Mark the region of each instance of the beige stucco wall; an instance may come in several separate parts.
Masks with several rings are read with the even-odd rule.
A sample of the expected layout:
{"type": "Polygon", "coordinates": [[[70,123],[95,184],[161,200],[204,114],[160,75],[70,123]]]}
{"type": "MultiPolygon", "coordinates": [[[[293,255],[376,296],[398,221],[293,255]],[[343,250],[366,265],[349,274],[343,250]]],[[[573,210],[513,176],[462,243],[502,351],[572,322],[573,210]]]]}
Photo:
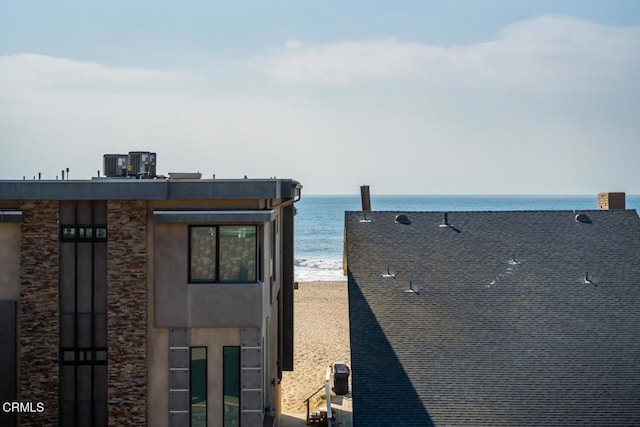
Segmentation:
{"type": "Polygon", "coordinates": [[[152,208],[148,205],[147,216],[147,299],[148,307],[147,316],[148,320],[147,327],[147,381],[148,385],[147,404],[147,426],[168,427],[169,423],[169,363],[168,358],[169,350],[169,328],[156,328],[154,320],[155,295],[154,288],[155,275],[154,234],[152,216],[152,208]]]}
{"type": "Polygon", "coordinates": [[[18,300],[20,297],[20,238],[21,234],[20,227],[20,223],[0,223],[0,299],[18,300]]]}
{"type": "Polygon", "coordinates": [[[148,333],[147,340],[148,362],[148,425],[161,427],[169,425],[169,327],[169,323],[178,327],[189,326],[189,346],[206,346],[208,359],[208,426],[222,426],[223,402],[222,390],[223,372],[223,347],[228,346],[241,346],[240,326],[254,326],[261,328],[263,343],[270,343],[265,355],[265,401],[268,397],[279,413],[280,399],[280,387],[277,381],[277,360],[278,356],[277,337],[277,294],[281,277],[281,249],[280,244],[281,212],[278,208],[276,250],[276,282],[272,283],[269,274],[271,255],[271,237],[269,223],[259,228],[263,245],[262,258],[264,284],[226,284],[192,285],[187,284],[188,252],[188,223],[153,223],[153,210],[177,208],[257,209],[266,207],[264,201],[256,201],[237,203],[195,203],[182,201],[176,202],[149,203],[147,219],[148,259],[148,333]],[[192,318],[207,318],[210,324],[199,328],[192,318]],[[203,308],[197,304],[203,305],[210,314],[205,317],[200,312],[203,308]],[[162,310],[170,304],[172,309],[170,313],[162,310]],[[273,377],[276,385],[272,386],[270,381],[273,377]],[[271,299],[270,286],[274,286],[271,299]]]}
{"type": "Polygon", "coordinates": [[[223,387],[223,346],[240,346],[240,328],[190,328],[190,346],[207,346],[207,372],[208,379],[207,402],[207,418],[208,426],[215,427],[222,426],[223,416],[223,397],[222,393],[223,387]]]}
{"type": "Polygon", "coordinates": [[[147,425],[161,427],[168,426],[169,418],[169,404],[168,400],[169,396],[169,365],[168,361],[169,345],[169,332],[168,328],[154,328],[150,327],[147,331],[148,333],[147,340],[147,372],[148,376],[147,381],[148,386],[147,390],[147,425]]]}
{"type": "Polygon", "coordinates": [[[154,229],[154,267],[155,275],[154,284],[155,300],[153,308],[155,310],[154,325],[158,327],[216,327],[239,326],[260,326],[263,287],[261,283],[244,283],[188,284],[188,266],[189,226],[185,223],[154,223],[154,229]],[[213,311],[210,307],[217,307],[213,311]]]}
{"type": "Polygon", "coordinates": [[[188,228],[186,224],[176,223],[150,223],[154,229],[153,257],[154,261],[153,269],[155,274],[153,282],[154,302],[152,308],[154,312],[154,325],[166,327],[188,327],[188,295],[187,291],[188,273],[188,228]]]}

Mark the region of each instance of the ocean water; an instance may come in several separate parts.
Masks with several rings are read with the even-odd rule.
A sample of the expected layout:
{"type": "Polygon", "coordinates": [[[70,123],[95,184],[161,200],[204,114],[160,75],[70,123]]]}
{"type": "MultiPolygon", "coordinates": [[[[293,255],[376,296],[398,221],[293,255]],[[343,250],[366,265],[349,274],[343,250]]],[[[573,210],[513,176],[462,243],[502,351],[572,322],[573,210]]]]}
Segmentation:
{"type": "MultiPolygon", "coordinates": [[[[344,212],[361,210],[360,195],[320,196],[321,195],[304,195],[296,205],[297,213],[295,220],[295,281],[316,281],[345,280],[342,271],[344,225],[344,212]]],[[[517,210],[597,210],[597,196],[554,195],[550,196],[464,196],[420,195],[416,196],[400,195],[372,195],[371,202],[372,210],[383,211],[494,211],[517,210]]],[[[640,195],[626,195],[626,207],[640,212],[640,195]]]]}

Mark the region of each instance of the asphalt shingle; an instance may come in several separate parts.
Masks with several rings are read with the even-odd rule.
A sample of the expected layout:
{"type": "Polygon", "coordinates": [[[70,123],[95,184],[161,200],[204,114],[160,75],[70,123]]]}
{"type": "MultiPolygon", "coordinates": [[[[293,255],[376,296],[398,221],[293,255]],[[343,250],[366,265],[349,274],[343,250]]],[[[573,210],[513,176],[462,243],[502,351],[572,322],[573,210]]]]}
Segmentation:
{"type": "Polygon", "coordinates": [[[585,211],[592,223],[576,222],[577,211],[451,212],[443,228],[443,212],[366,212],[370,222],[362,222],[363,212],[347,212],[345,217],[349,288],[354,420],[354,426],[493,425],[640,425],[640,219],[634,210],[585,211]],[[395,223],[397,214],[407,214],[410,224],[395,223]],[[389,269],[396,278],[383,276],[389,269]]]}

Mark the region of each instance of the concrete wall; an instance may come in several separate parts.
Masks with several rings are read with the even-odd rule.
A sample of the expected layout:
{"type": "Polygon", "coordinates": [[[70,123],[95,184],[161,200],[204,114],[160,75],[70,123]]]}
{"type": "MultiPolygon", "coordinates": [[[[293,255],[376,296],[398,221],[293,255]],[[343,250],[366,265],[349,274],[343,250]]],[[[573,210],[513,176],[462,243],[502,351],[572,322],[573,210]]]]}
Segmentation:
{"type": "Polygon", "coordinates": [[[282,333],[281,335],[283,348],[282,369],[286,371],[292,371],[294,368],[294,333],[294,271],[293,261],[294,253],[294,221],[295,209],[293,204],[284,208],[282,214],[282,284],[281,288],[282,294],[282,333]]]}
{"type": "MultiPolygon", "coordinates": [[[[189,252],[189,224],[157,222],[151,220],[154,211],[166,209],[205,209],[216,210],[223,209],[244,210],[267,209],[269,204],[263,200],[217,203],[200,201],[148,203],[148,289],[150,312],[148,318],[148,343],[149,397],[148,424],[160,427],[169,425],[169,328],[189,327],[189,346],[206,346],[208,353],[208,422],[210,426],[221,426],[223,410],[222,381],[223,363],[223,347],[228,346],[241,346],[240,327],[256,327],[265,337],[264,322],[266,317],[271,315],[270,287],[272,283],[269,274],[271,239],[269,223],[258,228],[259,240],[263,246],[261,259],[264,283],[235,284],[231,283],[188,284],[189,252]]],[[[271,378],[273,373],[277,373],[276,358],[271,359],[270,354],[266,377],[271,378]]],[[[277,342],[276,329],[272,327],[274,333],[269,340],[274,347],[277,342]]],[[[279,407],[279,392],[272,397],[272,401],[279,407]]],[[[274,290],[279,290],[278,282],[273,282],[274,290]]]]}
{"type": "Polygon", "coordinates": [[[222,427],[223,415],[223,346],[240,346],[240,328],[191,328],[190,333],[190,346],[194,347],[199,346],[207,346],[207,364],[208,378],[207,401],[207,418],[208,426],[215,427],[222,427]]]}
{"type": "Polygon", "coordinates": [[[265,273],[265,288],[263,293],[262,310],[263,315],[262,322],[262,336],[265,347],[263,353],[264,385],[264,407],[273,407],[275,416],[280,410],[280,393],[278,365],[279,353],[278,331],[279,327],[278,312],[278,294],[280,287],[282,269],[281,234],[281,210],[275,218],[276,227],[266,226],[264,240],[267,251],[265,251],[265,263],[271,263],[271,258],[275,256],[273,277],[268,277],[268,268],[265,273]],[[273,236],[275,239],[274,255],[271,253],[273,236]]]}
{"type": "Polygon", "coordinates": [[[164,223],[153,224],[154,232],[154,244],[153,248],[154,268],[154,289],[155,295],[153,309],[155,313],[154,318],[154,327],[189,327],[188,314],[188,295],[187,288],[189,255],[188,254],[188,230],[186,224],[164,223]]]}
{"type": "Polygon", "coordinates": [[[147,387],[148,391],[147,398],[147,425],[162,427],[168,426],[169,416],[169,365],[168,361],[169,347],[169,328],[149,328],[147,338],[147,370],[148,374],[147,387]]]}
{"type": "Polygon", "coordinates": [[[155,327],[202,327],[261,326],[262,284],[225,284],[221,283],[203,284],[188,284],[189,260],[188,256],[189,238],[188,223],[155,223],[154,228],[155,316],[154,315],[155,327]]]}
{"type": "Polygon", "coordinates": [[[157,210],[202,210],[206,209],[229,210],[247,210],[266,209],[266,203],[264,199],[230,200],[214,200],[206,199],[204,200],[180,200],[152,201],[148,202],[149,208],[150,211],[157,210]]]}
{"type": "MultiPolygon", "coordinates": [[[[169,422],[169,380],[168,376],[169,368],[168,354],[169,344],[169,328],[155,328],[155,256],[154,252],[155,244],[155,235],[152,221],[147,221],[147,302],[148,306],[147,321],[147,417],[147,426],[167,427],[169,422]]],[[[147,218],[151,218],[153,210],[149,202],[147,208],[147,218]]]]}

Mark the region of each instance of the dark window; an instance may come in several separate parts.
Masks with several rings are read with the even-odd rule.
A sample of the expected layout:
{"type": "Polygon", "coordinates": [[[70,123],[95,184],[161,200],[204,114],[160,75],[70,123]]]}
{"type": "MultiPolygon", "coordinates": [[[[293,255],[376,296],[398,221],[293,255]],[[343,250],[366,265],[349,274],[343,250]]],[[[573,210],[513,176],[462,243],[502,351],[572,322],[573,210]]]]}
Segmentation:
{"type": "Polygon", "coordinates": [[[238,282],[249,283],[256,282],[258,275],[257,236],[257,225],[218,225],[216,226],[190,226],[190,282],[238,282]]]}
{"type": "Polygon", "coordinates": [[[224,408],[223,427],[240,427],[240,347],[224,347],[223,352],[223,402],[224,408]]]}
{"type": "Polygon", "coordinates": [[[64,241],[106,241],[107,235],[106,226],[86,226],[82,225],[78,226],[72,225],[63,225],[61,228],[61,240],[64,241]]]}
{"type": "Polygon", "coordinates": [[[62,230],[62,240],[75,240],[76,236],[76,228],[74,227],[63,227],[62,230]]]}
{"type": "Polygon", "coordinates": [[[60,315],[59,356],[60,360],[59,375],[59,399],[60,409],[58,426],[65,427],[94,426],[99,427],[108,425],[108,379],[107,371],[108,359],[107,336],[107,281],[106,202],[102,201],[61,201],[60,206],[60,217],[62,225],[60,229],[60,270],[59,293],[60,315]],[[102,237],[98,238],[95,232],[103,229],[102,237]]]}
{"type": "Polygon", "coordinates": [[[61,350],[60,360],[62,365],[77,365],[81,364],[88,365],[107,365],[107,348],[81,348],[63,347],[61,350]]]}
{"type": "Polygon", "coordinates": [[[96,227],[96,230],[95,228],[96,233],[95,235],[97,240],[106,240],[107,236],[107,232],[106,227],[96,227]]]}
{"type": "Polygon", "coordinates": [[[207,423],[207,347],[191,347],[190,356],[190,396],[191,400],[190,423],[191,427],[206,427],[207,423]]]}

